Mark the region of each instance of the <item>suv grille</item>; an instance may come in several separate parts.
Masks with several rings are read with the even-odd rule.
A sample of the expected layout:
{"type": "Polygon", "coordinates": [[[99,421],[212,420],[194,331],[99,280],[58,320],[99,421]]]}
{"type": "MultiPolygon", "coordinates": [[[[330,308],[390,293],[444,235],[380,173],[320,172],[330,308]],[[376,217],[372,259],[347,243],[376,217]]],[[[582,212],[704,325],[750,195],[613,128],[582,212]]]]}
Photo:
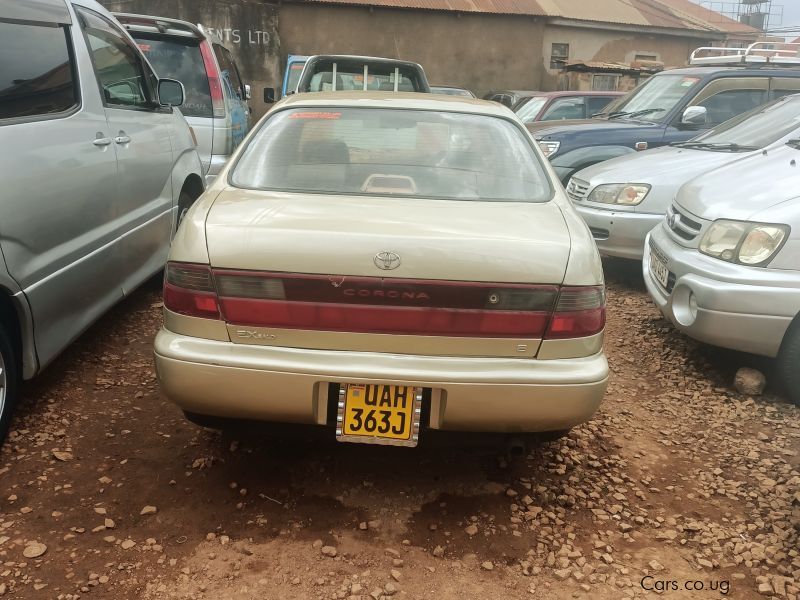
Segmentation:
{"type": "Polygon", "coordinates": [[[566,190],[568,197],[573,201],[581,201],[586,199],[589,191],[589,183],[572,177],[567,185],[566,190]]]}
{"type": "Polygon", "coordinates": [[[666,215],[666,222],[668,227],[675,235],[684,240],[691,241],[697,237],[702,228],[702,223],[698,222],[690,217],[684,212],[678,208],[674,203],[669,208],[666,215]]]}

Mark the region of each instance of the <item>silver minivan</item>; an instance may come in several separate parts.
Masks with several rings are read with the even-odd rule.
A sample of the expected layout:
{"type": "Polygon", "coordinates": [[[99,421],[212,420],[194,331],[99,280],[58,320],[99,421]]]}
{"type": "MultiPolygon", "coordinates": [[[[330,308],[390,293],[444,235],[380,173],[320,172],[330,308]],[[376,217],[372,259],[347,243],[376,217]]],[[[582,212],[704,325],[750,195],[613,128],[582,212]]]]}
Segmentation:
{"type": "Polygon", "coordinates": [[[778,371],[792,400],[800,405],[800,139],[793,139],[781,146],[722,167],[692,180],[680,189],[664,220],[648,234],[644,247],[646,256],[643,262],[644,279],[649,293],[663,314],[679,329],[695,339],[718,346],[775,358],[778,371]]]}
{"type": "Polygon", "coordinates": [[[157,79],[152,68],[134,42],[108,12],[93,0],[16,0],[0,6],[0,194],[0,441],[8,430],[19,381],[36,375],[107,309],[163,268],[179,216],[204,190],[203,172],[190,129],[177,107],[183,102],[183,87],[178,81],[157,79]]]}
{"type": "Polygon", "coordinates": [[[211,30],[188,22],[151,16],[120,13],[113,14],[133,37],[160,77],[168,77],[182,82],[186,91],[186,99],[181,109],[194,132],[207,180],[215,178],[229,157],[246,135],[250,128],[249,87],[243,83],[238,67],[230,51],[223,46],[221,38],[211,30]]]}

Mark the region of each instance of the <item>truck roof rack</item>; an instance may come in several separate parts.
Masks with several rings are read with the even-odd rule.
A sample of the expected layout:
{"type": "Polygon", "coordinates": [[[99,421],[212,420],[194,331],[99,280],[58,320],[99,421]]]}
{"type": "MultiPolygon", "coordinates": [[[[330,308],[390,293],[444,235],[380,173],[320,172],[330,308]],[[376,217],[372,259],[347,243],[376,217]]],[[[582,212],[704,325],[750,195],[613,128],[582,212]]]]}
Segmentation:
{"type": "Polygon", "coordinates": [[[727,66],[746,65],[763,66],[767,65],[782,66],[800,66],[800,43],[768,42],[756,42],[745,48],[707,47],[700,47],[693,51],[689,60],[689,65],[704,66],[727,66]]]}

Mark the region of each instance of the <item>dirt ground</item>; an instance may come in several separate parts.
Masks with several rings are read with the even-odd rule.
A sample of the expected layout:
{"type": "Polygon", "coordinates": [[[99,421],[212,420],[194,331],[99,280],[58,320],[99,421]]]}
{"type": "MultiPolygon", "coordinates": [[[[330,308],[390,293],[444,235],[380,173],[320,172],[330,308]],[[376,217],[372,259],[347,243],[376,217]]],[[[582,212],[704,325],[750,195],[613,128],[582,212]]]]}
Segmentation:
{"type": "Polygon", "coordinates": [[[768,362],[695,343],[674,331],[649,302],[636,267],[608,262],[609,312],[606,346],[613,373],[607,397],[595,418],[560,441],[532,443],[524,456],[510,457],[497,441],[477,436],[440,436],[416,450],[340,444],[306,428],[292,435],[258,432],[219,433],[195,427],[158,393],[150,343],[161,324],[159,281],[150,282],[91,329],[38,379],[26,385],[13,430],[0,455],[0,595],[10,598],[277,599],[530,599],[663,597],[681,599],[778,597],[797,600],[800,586],[800,412],[770,387],[755,399],[738,394],[731,385],[738,366],[762,367],[771,381],[768,362]]]}

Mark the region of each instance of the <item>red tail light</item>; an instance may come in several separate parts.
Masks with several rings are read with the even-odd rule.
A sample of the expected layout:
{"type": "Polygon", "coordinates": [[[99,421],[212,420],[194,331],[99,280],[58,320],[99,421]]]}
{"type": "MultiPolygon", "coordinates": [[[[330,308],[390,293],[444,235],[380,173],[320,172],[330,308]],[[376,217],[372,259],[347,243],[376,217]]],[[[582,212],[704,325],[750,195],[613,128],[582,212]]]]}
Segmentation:
{"type": "Polygon", "coordinates": [[[221,75],[216,64],[212,46],[206,40],[200,43],[200,49],[209,83],[213,113],[213,117],[224,118],[226,114],[225,107],[224,95],[222,87],[221,75]]]}
{"type": "Polygon", "coordinates": [[[605,301],[603,287],[561,287],[550,285],[505,284],[477,282],[396,279],[222,270],[212,270],[206,266],[170,262],[166,271],[164,301],[167,309],[181,314],[212,319],[222,319],[234,325],[298,329],[415,335],[546,338],[559,339],[589,336],[602,331],[605,321],[605,301]]]}
{"type": "Polygon", "coordinates": [[[170,263],[166,266],[164,289],[164,304],[167,309],[176,313],[190,316],[213,319],[220,319],[220,313],[210,267],[183,263],[170,263]]]}
{"type": "Polygon", "coordinates": [[[559,296],[558,302],[545,336],[546,339],[562,339],[584,337],[594,335],[602,331],[605,325],[605,291],[603,286],[592,286],[590,287],[562,287],[559,296]]]}

